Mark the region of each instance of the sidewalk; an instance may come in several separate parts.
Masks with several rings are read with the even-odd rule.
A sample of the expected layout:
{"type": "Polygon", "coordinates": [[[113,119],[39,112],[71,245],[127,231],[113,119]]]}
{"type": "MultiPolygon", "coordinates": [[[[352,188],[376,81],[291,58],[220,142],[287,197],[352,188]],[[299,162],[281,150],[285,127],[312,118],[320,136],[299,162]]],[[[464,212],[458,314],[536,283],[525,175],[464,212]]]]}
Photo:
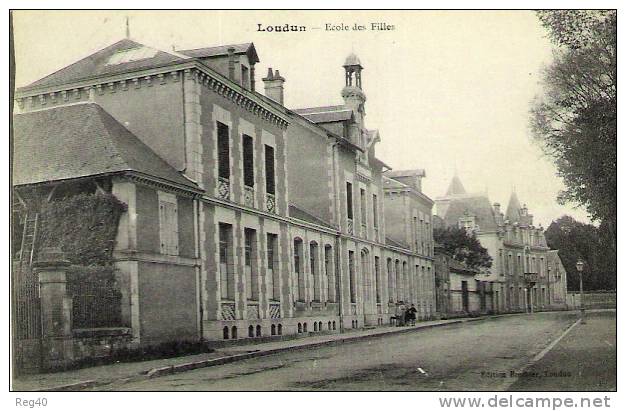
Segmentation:
{"type": "Polygon", "coordinates": [[[403,327],[382,327],[364,330],[351,331],[341,334],[318,335],[294,340],[274,341],[270,342],[227,347],[217,349],[213,352],[172,358],[130,363],[122,363],[98,366],[56,373],[25,375],[14,380],[12,390],[17,391],[46,391],[79,390],[85,388],[105,385],[115,382],[136,381],[199,368],[213,366],[272,354],[284,351],[312,348],[319,346],[345,343],[347,342],[407,332],[417,331],[429,328],[474,321],[496,318],[501,316],[486,316],[482,317],[431,321],[419,323],[415,326],[403,327]]]}

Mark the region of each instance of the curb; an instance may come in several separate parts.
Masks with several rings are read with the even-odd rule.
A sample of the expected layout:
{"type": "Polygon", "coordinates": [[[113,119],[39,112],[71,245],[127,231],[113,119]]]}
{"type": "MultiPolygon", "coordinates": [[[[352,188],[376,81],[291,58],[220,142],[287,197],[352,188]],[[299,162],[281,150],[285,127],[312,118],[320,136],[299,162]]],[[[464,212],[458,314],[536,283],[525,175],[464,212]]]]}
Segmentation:
{"type": "Polygon", "coordinates": [[[462,324],[468,322],[483,321],[517,314],[502,314],[496,315],[470,318],[454,319],[445,323],[427,324],[414,328],[404,328],[382,333],[352,336],[348,335],[343,338],[312,343],[257,351],[180,364],[149,369],[127,377],[96,380],[89,380],[38,390],[43,392],[64,391],[78,391],[83,389],[109,385],[116,383],[125,383],[141,381],[168,375],[209,367],[222,365],[244,360],[271,355],[284,352],[343,344],[393,335],[422,331],[445,326],[462,324]]]}
{"type": "Polygon", "coordinates": [[[394,330],[388,332],[365,335],[349,336],[337,339],[292,346],[263,350],[186,363],[166,366],[150,369],[128,377],[122,378],[95,380],[88,380],[44,389],[40,390],[44,392],[57,391],[78,391],[83,389],[109,385],[113,383],[126,383],[146,380],[163,376],[209,367],[227,364],[239,361],[271,355],[283,352],[295,351],[320,347],[337,345],[388,336],[413,332],[468,322],[479,321],[497,317],[483,317],[469,318],[454,320],[445,323],[431,324],[426,324],[419,327],[394,330]]]}

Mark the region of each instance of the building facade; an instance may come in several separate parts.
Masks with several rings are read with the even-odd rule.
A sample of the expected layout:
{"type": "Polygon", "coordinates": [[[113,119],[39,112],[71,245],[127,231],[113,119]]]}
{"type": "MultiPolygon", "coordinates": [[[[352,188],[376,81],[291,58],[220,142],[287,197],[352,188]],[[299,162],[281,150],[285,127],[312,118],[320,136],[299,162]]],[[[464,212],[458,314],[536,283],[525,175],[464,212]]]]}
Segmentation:
{"type": "Polygon", "coordinates": [[[444,225],[461,227],[473,232],[492,258],[492,267],[479,273],[476,277],[481,283],[485,290],[490,290],[488,301],[494,312],[509,312],[543,310],[562,307],[563,299],[555,299],[554,289],[562,289],[562,276],[558,280],[550,273],[552,265],[550,261],[551,250],[547,246],[542,226],[533,226],[533,218],[525,204],[521,205],[516,193],[512,193],[505,213],[501,211],[500,203],[491,203],[486,193],[467,193],[459,178],[455,174],[445,196],[436,199],[437,214],[442,220],[444,225]]]}
{"type": "MultiPolygon", "coordinates": [[[[54,201],[54,191],[73,185],[86,192],[108,191],[128,206],[119,224],[113,255],[122,291],[122,325],[131,330],[133,345],[152,345],[174,340],[227,340],[322,332],[388,324],[399,301],[420,306],[420,320],[435,317],[435,302],[431,213],[433,202],[403,176],[384,172],[390,168],[374,155],[380,134],[365,127],[365,102],[359,58],[350,54],[342,68],[346,83],[341,93],[344,105],[288,110],[283,104],[285,78],[273,69],[262,79],[266,94],[257,93],[254,66],[260,60],[252,43],[167,52],[125,39],[17,91],[15,123],[16,151],[14,189],[26,209],[32,191],[46,201],[54,201]],[[387,187],[385,182],[396,182],[397,187],[387,187]]],[[[30,260],[36,257],[36,245],[31,245],[30,260]]]]}

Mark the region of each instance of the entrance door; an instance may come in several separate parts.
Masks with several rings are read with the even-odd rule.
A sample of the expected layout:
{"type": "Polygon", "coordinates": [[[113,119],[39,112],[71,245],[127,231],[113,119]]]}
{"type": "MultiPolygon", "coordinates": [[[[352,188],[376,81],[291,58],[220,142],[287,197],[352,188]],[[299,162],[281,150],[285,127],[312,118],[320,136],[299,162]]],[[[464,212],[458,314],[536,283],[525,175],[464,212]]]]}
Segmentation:
{"type": "Polygon", "coordinates": [[[469,312],[469,297],[468,290],[467,281],[462,281],[461,285],[462,297],[462,305],[463,311],[468,312],[469,312]]]}

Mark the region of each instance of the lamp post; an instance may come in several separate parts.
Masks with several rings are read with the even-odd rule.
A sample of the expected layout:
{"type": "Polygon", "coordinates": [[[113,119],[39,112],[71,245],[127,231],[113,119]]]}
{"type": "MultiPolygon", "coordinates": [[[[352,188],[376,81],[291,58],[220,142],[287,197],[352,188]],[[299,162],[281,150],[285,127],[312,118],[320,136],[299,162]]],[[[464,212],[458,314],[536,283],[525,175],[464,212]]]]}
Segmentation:
{"type": "Polygon", "coordinates": [[[576,268],[579,274],[579,280],[580,302],[580,312],[581,324],[585,324],[585,320],[584,313],[585,315],[584,302],[583,285],[582,272],[584,267],[584,263],[582,259],[580,258],[579,258],[576,264],[576,268]]]}

